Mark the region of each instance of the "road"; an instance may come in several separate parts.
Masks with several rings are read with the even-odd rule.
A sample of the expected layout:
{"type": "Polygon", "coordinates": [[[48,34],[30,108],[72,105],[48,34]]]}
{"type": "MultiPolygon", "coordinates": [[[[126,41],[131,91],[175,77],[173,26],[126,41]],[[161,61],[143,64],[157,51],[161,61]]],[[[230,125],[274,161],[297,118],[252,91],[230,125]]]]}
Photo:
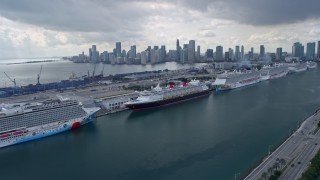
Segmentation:
{"type": "Polygon", "coordinates": [[[269,175],[268,171],[269,167],[272,167],[277,161],[279,164],[278,170],[284,171],[283,172],[279,179],[284,180],[291,179],[289,180],[299,179],[304,171],[306,170],[310,163],[310,160],[313,158],[320,148],[320,131],[317,131],[315,135],[314,133],[320,118],[320,113],[315,113],[310,117],[303,122],[297,131],[293,133],[290,137],[273,152],[269,156],[264,159],[262,163],[258,166],[244,179],[247,180],[253,180],[261,178],[263,173],[265,172],[269,175]],[[280,159],[285,159],[285,164],[280,164],[280,159]]]}

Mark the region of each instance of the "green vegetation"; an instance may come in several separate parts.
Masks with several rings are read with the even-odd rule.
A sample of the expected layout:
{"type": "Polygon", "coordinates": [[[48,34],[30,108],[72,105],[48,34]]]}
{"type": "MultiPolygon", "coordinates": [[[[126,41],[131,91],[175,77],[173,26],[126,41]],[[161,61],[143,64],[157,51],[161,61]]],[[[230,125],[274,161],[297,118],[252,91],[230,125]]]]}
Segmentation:
{"type": "Polygon", "coordinates": [[[281,171],[287,167],[286,160],[282,158],[283,159],[277,159],[276,161],[272,166],[268,168],[267,172],[262,173],[261,178],[259,179],[270,180],[277,180],[281,175],[283,171],[281,171]]]}
{"type": "Polygon", "coordinates": [[[311,164],[305,172],[303,173],[301,178],[299,179],[302,180],[314,180],[318,179],[318,178],[320,175],[320,151],[318,151],[315,157],[311,160],[311,164]]]}
{"type": "Polygon", "coordinates": [[[315,135],[318,131],[320,128],[319,123],[318,126],[313,132],[313,135],[315,135]]]}
{"type": "Polygon", "coordinates": [[[282,172],[280,171],[275,171],[274,174],[269,177],[269,180],[276,180],[281,176],[282,172]]]}

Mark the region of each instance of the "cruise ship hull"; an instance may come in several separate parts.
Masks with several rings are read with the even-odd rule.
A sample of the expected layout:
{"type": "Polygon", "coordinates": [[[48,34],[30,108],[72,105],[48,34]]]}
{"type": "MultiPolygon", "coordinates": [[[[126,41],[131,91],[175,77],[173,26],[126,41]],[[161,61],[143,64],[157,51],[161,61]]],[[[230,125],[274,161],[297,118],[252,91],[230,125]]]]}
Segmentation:
{"type": "Polygon", "coordinates": [[[22,128],[14,131],[11,131],[6,133],[2,133],[2,135],[0,135],[0,138],[5,138],[5,136],[12,137],[7,140],[3,141],[4,140],[0,141],[0,148],[25,142],[45,137],[53,135],[64,132],[69,130],[74,129],[80,126],[88,123],[93,121],[95,117],[95,113],[96,113],[98,109],[97,110],[91,113],[86,116],[66,121],[62,121],[43,125],[35,127],[26,128],[22,128]]]}
{"type": "Polygon", "coordinates": [[[126,104],[127,107],[135,111],[143,110],[147,109],[154,108],[171,105],[175,104],[180,103],[194,99],[204,97],[210,95],[211,91],[212,90],[208,89],[197,93],[181,96],[174,98],[163,100],[156,101],[150,102],[139,103],[131,104],[126,104]]]}

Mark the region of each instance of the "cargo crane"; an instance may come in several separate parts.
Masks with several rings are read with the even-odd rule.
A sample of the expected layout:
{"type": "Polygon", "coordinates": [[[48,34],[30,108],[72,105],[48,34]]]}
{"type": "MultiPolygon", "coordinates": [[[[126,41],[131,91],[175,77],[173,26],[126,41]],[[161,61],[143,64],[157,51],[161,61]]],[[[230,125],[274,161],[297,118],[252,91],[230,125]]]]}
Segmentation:
{"type": "Polygon", "coordinates": [[[14,88],[16,88],[16,80],[14,79],[12,80],[6,73],[5,71],[4,73],[9,80],[14,84],[14,88]]]}
{"type": "Polygon", "coordinates": [[[15,95],[15,91],[17,87],[16,84],[16,80],[14,79],[12,80],[4,71],[4,73],[9,80],[14,84],[13,95],[15,95]]]}
{"type": "Polygon", "coordinates": [[[42,66],[41,64],[40,72],[37,76],[37,84],[35,85],[40,85],[40,79],[42,71],[42,66]]]}

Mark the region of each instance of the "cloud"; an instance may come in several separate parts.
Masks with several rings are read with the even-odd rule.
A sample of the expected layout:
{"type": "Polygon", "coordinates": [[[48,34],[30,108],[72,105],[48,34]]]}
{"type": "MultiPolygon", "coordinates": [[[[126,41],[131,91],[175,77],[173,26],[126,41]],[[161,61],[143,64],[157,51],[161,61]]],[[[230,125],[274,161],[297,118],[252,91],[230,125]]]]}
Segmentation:
{"type": "Polygon", "coordinates": [[[226,48],[242,44],[246,47],[257,46],[261,44],[266,44],[266,50],[273,50],[278,46],[287,47],[290,51],[293,41],[300,41],[305,42],[318,40],[320,25],[319,16],[320,12],[315,8],[320,7],[320,0],[310,0],[306,2],[299,0],[199,0],[102,0],[30,0],[26,1],[10,0],[2,0],[0,4],[0,54],[4,57],[20,56],[29,58],[30,54],[39,56],[58,55],[74,55],[83,51],[87,52],[89,47],[93,44],[97,44],[99,51],[112,51],[117,41],[122,41],[122,48],[129,50],[129,46],[135,44],[138,51],[145,50],[147,46],[160,45],[166,45],[168,49],[175,49],[175,39],[180,38],[180,44],[188,43],[190,39],[196,40],[196,45],[201,45],[201,50],[208,48],[213,48],[217,45],[222,45],[226,48]]]}
{"type": "Polygon", "coordinates": [[[305,20],[311,18],[320,18],[320,12],[317,7],[320,7],[320,1],[316,0],[301,1],[301,0],[236,0],[199,0],[195,1],[191,0],[178,0],[177,2],[181,5],[185,6],[189,8],[194,9],[208,13],[208,15],[214,18],[219,18],[237,21],[244,24],[257,25],[264,25],[287,24],[294,23],[305,20]]]}

